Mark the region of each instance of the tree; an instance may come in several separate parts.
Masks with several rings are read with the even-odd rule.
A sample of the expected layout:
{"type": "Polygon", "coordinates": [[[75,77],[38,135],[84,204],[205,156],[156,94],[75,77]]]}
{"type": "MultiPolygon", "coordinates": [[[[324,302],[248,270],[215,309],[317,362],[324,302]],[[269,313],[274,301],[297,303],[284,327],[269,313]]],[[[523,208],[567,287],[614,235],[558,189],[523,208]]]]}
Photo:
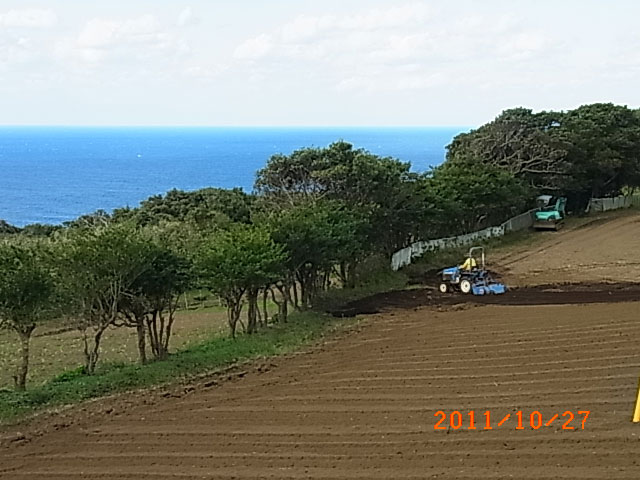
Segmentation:
{"type": "Polygon", "coordinates": [[[205,237],[196,254],[195,263],[199,280],[202,285],[220,296],[225,302],[231,336],[235,338],[238,323],[243,305],[243,296],[247,294],[250,310],[246,329],[249,334],[256,330],[257,295],[260,288],[279,279],[282,274],[284,263],[287,257],[283,247],[275,243],[266,229],[253,226],[235,225],[226,231],[215,232],[205,237]]]}
{"type": "Polygon", "coordinates": [[[150,347],[155,359],[165,359],[168,355],[168,349],[178,303],[179,296],[188,289],[191,279],[190,265],[186,258],[165,243],[157,242],[155,232],[144,232],[142,237],[147,244],[144,253],[146,257],[147,268],[135,279],[121,301],[119,309],[127,326],[136,328],[140,363],[146,363],[146,337],[148,334],[150,347]]]}
{"type": "Polygon", "coordinates": [[[89,228],[104,227],[108,225],[112,222],[112,217],[109,213],[102,209],[101,209],[89,214],[83,215],[71,221],[62,222],[64,226],[71,229],[78,228],[89,228]]]}
{"type": "Polygon", "coordinates": [[[358,259],[367,254],[367,235],[370,230],[367,217],[351,209],[342,202],[324,200],[326,201],[308,202],[267,215],[263,221],[269,223],[273,238],[276,242],[284,247],[288,255],[286,266],[288,273],[285,283],[280,290],[286,301],[290,296],[287,289],[293,288],[293,305],[300,310],[310,307],[322,272],[330,272],[335,265],[347,266],[342,273],[344,282],[351,281],[346,270],[352,270],[358,259]],[[298,285],[301,291],[298,296],[298,285]]]}
{"type": "Polygon", "coordinates": [[[38,223],[29,224],[22,228],[21,232],[20,230],[21,235],[31,237],[53,237],[56,233],[61,231],[63,227],[59,225],[42,224],[38,223]]]}
{"type": "Polygon", "coordinates": [[[123,301],[141,275],[149,269],[148,243],[141,238],[136,228],[126,223],[90,228],[82,228],[69,231],[67,237],[59,243],[62,259],[61,268],[63,275],[67,300],[71,316],[77,321],[77,327],[82,333],[83,339],[85,363],[84,367],[87,374],[94,374],[99,357],[101,339],[107,328],[115,324],[120,313],[123,301]]]}
{"type": "Polygon", "coordinates": [[[640,119],[637,112],[624,106],[601,103],[582,106],[567,113],[562,124],[562,132],[570,146],[568,160],[571,165],[571,180],[566,189],[582,199],[581,203],[585,205],[590,197],[610,196],[619,194],[624,186],[636,187],[640,185],[640,119]]]}
{"type": "Polygon", "coordinates": [[[498,167],[477,162],[447,163],[433,170],[430,180],[430,187],[440,206],[440,215],[434,219],[439,225],[440,233],[449,235],[467,233],[489,226],[496,225],[523,211],[532,199],[532,192],[522,181],[517,179],[509,172],[498,167]]]}
{"type": "Polygon", "coordinates": [[[25,390],[29,366],[29,352],[31,336],[37,325],[50,318],[54,311],[55,299],[54,279],[51,267],[45,251],[42,245],[35,243],[12,243],[0,242],[0,327],[5,327],[11,329],[19,336],[21,348],[20,359],[17,370],[14,376],[16,390],[25,390]]]}
{"type": "Polygon", "coordinates": [[[138,225],[155,225],[167,222],[190,222],[204,228],[221,225],[225,226],[233,222],[244,223],[249,223],[250,210],[253,198],[238,188],[230,189],[208,188],[188,192],[174,189],[163,195],[154,195],[141,202],[140,206],[136,208],[123,208],[115,210],[113,216],[116,221],[132,220],[138,225]]]}
{"type": "Polygon", "coordinates": [[[20,232],[20,228],[14,226],[8,223],[4,220],[0,219],[0,235],[6,234],[11,235],[16,234],[20,232]]]}
{"type": "Polygon", "coordinates": [[[290,155],[275,155],[270,158],[266,166],[258,172],[254,188],[260,196],[260,201],[266,205],[265,210],[276,210],[328,200],[342,202],[350,208],[367,215],[370,228],[367,244],[372,248],[389,256],[396,250],[407,245],[417,233],[424,216],[424,203],[421,196],[420,176],[410,171],[410,164],[388,157],[380,157],[361,149],[355,149],[348,142],[338,141],[325,148],[306,148],[295,151],[290,155]]]}
{"type": "Polygon", "coordinates": [[[533,113],[531,109],[515,108],[503,112],[494,120],[470,132],[457,135],[447,149],[447,162],[455,164],[484,163],[504,170],[516,177],[522,179],[535,188],[556,191],[562,189],[570,169],[567,157],[569,145],[559,131],[565,115],[561,112],[547,112],[533,113]]]}
{"type": "Polygon", "coordinates": [[[582,209],[592,197],[618,195],[626,185],[632,188],[640,185],[640,113],[625,106],[599,103],[584,106],[565,112],[547,112],[533,113],[530,109],[518,108],[505,111],[493,121],[470,132],[458,135],[448,147],[447,163],[466,165],[473,163],[487,164],[507,171],[541,192],[567,196],[569,209],[582,209]]]}

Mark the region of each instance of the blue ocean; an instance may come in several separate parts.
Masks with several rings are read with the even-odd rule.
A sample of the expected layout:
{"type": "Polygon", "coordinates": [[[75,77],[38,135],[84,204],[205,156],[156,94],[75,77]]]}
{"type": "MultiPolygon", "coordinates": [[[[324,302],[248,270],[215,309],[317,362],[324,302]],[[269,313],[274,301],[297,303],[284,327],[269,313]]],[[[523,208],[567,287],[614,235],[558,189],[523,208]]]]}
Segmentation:
{"type": "Polygon", "coordinates": [[[341,139],[379,155],[392,157],[411,162],[413,171],[424,171],[443,162],[446,146],[458,132],[469,130],[465,127],[361,128],[351,127],[303,128],[149,127],[0,127],[0,218],[20,227],[30,223],[46,223],[57,224],[100,209],[109,210],[124,206],[135,206],[151,195],[164,193],[173,188],[192,190],[209,186],[229,188],[240,187],[251,192],[256,171],[264,166],[271,155],[278,153],[288,154],[299,148],[311,146],[322,147],[341,139]]]}

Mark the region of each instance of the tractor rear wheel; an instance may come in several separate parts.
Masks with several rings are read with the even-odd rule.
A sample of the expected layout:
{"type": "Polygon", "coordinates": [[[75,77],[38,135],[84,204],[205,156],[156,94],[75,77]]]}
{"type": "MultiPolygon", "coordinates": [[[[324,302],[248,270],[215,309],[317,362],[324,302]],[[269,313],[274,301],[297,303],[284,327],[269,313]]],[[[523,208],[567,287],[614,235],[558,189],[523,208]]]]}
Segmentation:
{"type": "Polygon", "coordinates": [[[460,281],[460,288],[461,292],[467,294],[471,292],[472,288],[471,282],[467,279],[464,279],[460,281]]]}

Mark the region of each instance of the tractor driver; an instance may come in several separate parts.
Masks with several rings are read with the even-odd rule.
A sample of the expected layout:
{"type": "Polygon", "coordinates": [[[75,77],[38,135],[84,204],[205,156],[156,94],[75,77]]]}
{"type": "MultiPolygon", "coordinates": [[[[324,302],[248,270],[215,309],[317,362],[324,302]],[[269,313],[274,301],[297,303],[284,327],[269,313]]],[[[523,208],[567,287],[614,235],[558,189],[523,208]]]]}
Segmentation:
{"type": "Polygon", "coordinates": [[[475,259],[471,256],[470,255],[460,267],[461,270],[471,271],[472,270],[476,268],[477,268],[477,263],[475,259]]]}

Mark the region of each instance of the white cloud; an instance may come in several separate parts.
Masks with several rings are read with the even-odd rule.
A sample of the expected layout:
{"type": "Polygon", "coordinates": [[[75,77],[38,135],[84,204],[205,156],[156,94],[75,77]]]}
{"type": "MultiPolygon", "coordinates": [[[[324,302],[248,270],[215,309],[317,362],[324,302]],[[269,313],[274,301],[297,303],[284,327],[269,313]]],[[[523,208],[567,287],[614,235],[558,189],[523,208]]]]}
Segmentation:
{"type": "Polygon", "coordinates": [[[10,10],[4,13],[0,13],[0,27],[13,28],[46,28],[55,25],[57,21],[57,16],[52,10],[46,9],[22,9],[18,10],[10,10]]]}
{"type": "Polygon", "coordinates": [[[480,13],[473,13],[452,16],[435,10],[425,2],[414,2],[383,8],[372,8],[341,15],[300,15],[269,32],[265,32],[244,41],[235,49],[235,57],[240,60],[251,60],[252,67],[264,70],[272,69],[273,73],[285,75],[284,69],[288,67],[298,76],[306,73],[312,77],[324,79],[340,91],[370,92],[396,90],[424,90],[450,82],[472,81],[472,76],[457,78],[462,64],[467,68],[491,69],[490,65],[497,62],[521,62],[541,55],[552,56],[558,46],[548,41],[543,32],[527,28],[526,23],[509,13],[490,16],[480,13]]]}
{"type": "Polygon", "coordinates": [[[32,43],[29,38],[21,37],[14,39],[4,39],[0,38],[0,67],[4,67],[10,65],[15,66],[15,64],[24,64],[35,58],[32,49],[32,43]]]}
{"type": "Polygon", "coordinates": [[[179,27],[183,27],[191,24],[194,23],[194,19],[192,10],[190,6],[188,6],[180,12],[180,13],[177,20],[177,24],[179,27]]]}
{"type": "Polygon", "coordinates": [[[301,15],[283,25],[280,32],[282,39],[286,42],[301,42],[313,40],[320,36],[335,34],[346,31],[358,31],[362,32],[393,28],[405,28],[420,24],[428,18],[429,9],[425,4],[417,2],[383,9],[377,8],[349,15],[327,15],[315,16],[301,15]]]}
{"type": "Polygon", "coordinates": [[[88,20],[75,37],[67,37],[58,41],[55,47],[55,54],[58,59],[91,64],[96,65],[109,59],[116,60],[130,64],[134,64],[141,61],[147,63],[154,58],[165,61],[174,56],[181,56],[188,55],[191,50],[188,43],[169,29],[163,26],[156,16],[149,14],[138,17],[123,19],[95,18],[88,20]]]}
{"type": "Polygon", "coordinates": [[[80,47],[93,48],[103,48],[121,44],[158,43],[167,37],[161,30],[159,21],[152,15],[144,15],[137,18],[129,19],[121,21],[96,18],[89,21],[85,26],[78,36],[77,42],[80,47]]]}
{"type": "Polygon", "coordinates": [[[292,0],[252,3],[250,16],[245,2],[142,2],[114,0],[106,6],[100,2],[57,0],[0,0],[0,74],[1,122],[41,122],[44,117],[64,121],[130,122],[136,114],[130,106],[142,98],[157,109],[141,109],[137,122],[192,123],[285,124],[440,123],[485,120],[509,105],[524,104],[536,108],[567,108],[594,98],[638,105],[637,85],[640,81],[640,37],[633,23],[640,13],[640,3],[622,0],[614,5],[574,0],[559,2],[484,0],[435,1],[431,0],[359,0],[319,2],[292,0]],[[85,92],[85,103],[69,110],[67,99],[85,92]],[[167,107],[174,98],[187,102],[176,109],[167,107]],[[108,119],[98,107],[103,104],[112,105],[108,119]],[[580,11],[580,22],[573,21],[580,11]]]}
{"type": "Polygon", "coordinates": [[[262,57],[270,53],[273,48],[273,40],[271,35],[263,34],[256,37],[248,39],[237,47],[234,52],[234,57],[241,59],[254,59],[262,57]]]}
{"type": "Polygon", "coordinates": [[[511,37],[510,42],[499,47],[497,51],[503,56],[515,59],[525,59],[548,49],[552,50],[554,45],[549,42],[544,34],[540,32],[527,32],[517,34],[511,37]]]}
{"type": "Polygon", "coordinates": [[[228,65],[202,62],[190,64],[186,64],[182,72],[184,76],[206,81],[210,81],[219,77],[223,73],[229,69],[228,65]]]}

